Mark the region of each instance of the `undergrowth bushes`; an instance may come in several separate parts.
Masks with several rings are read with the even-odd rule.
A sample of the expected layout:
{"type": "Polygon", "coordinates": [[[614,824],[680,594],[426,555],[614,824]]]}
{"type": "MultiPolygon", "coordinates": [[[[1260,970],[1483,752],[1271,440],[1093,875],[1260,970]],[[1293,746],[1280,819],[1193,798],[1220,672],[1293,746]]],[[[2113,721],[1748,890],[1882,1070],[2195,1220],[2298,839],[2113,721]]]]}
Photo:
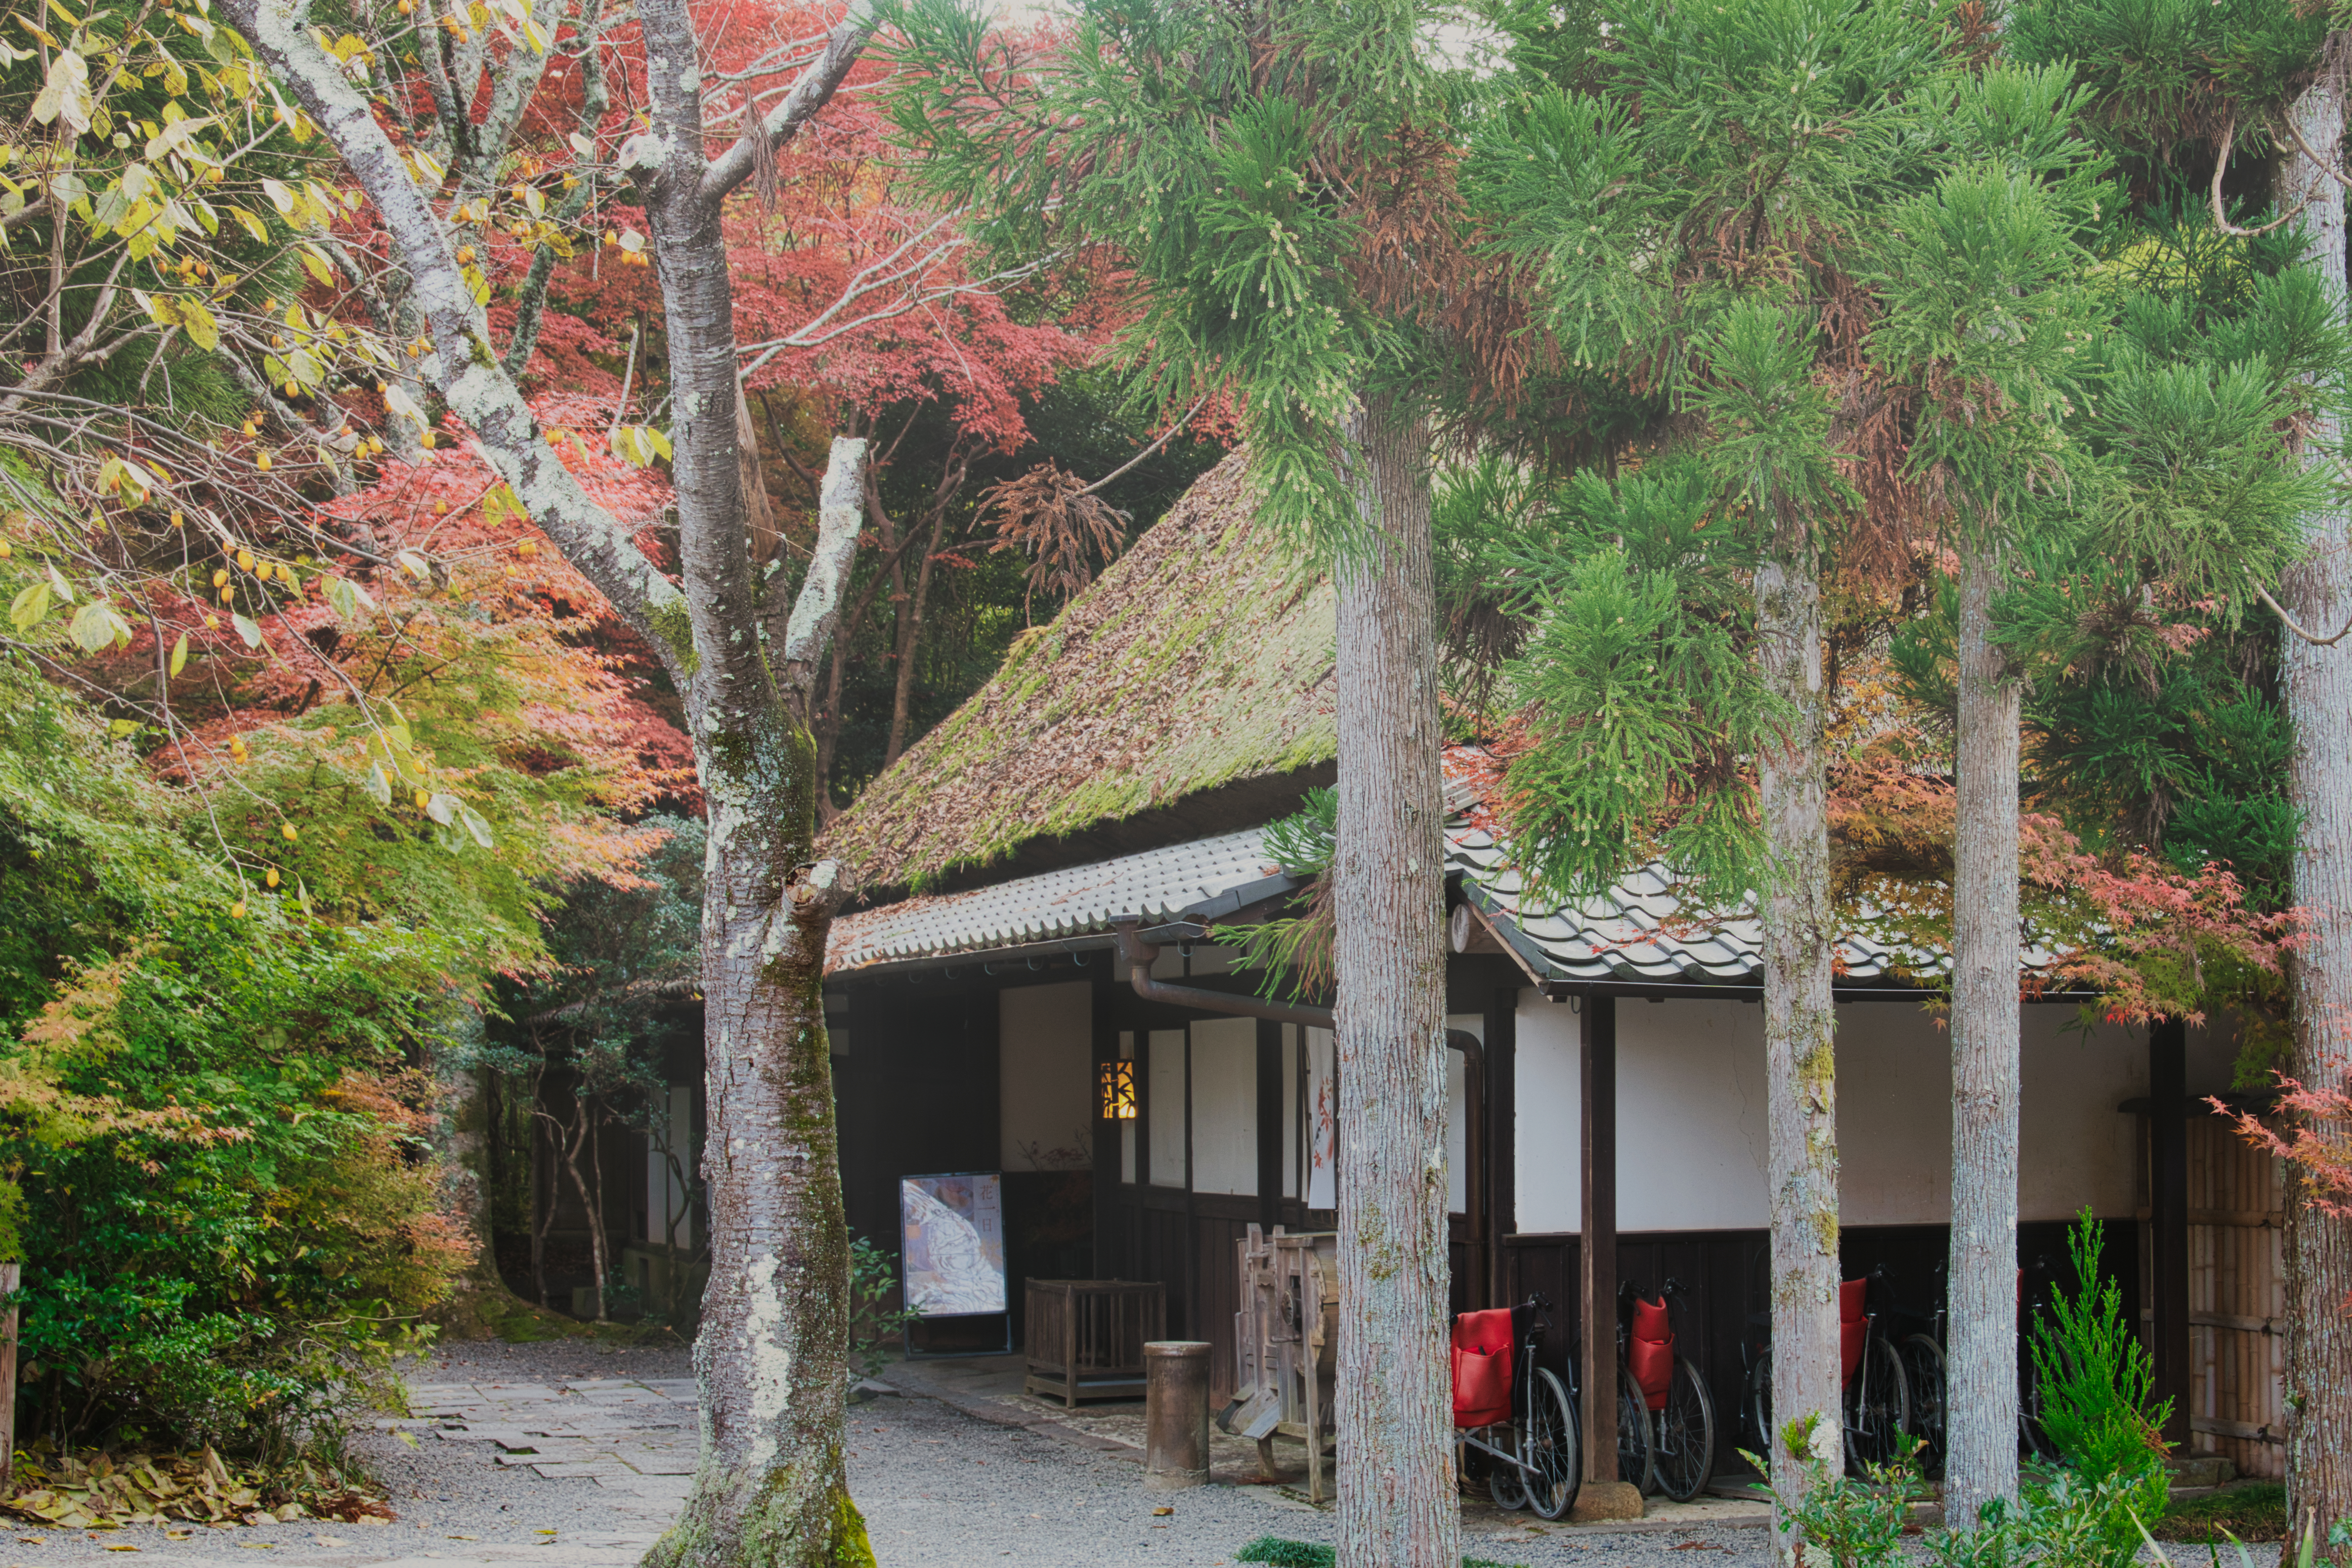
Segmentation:
{"type": "Polygon", "coordinates": [[[423,1138],[427,1084],[414,1066],[429,1019],[419,1009],[462,964],[466,933],[324,924],[284,898],[254,899],[249,913],[232,882],[171,831],[171,801],[92,716],[0,660],[0,1257],[22,1260],[18,1442],[57,1455],[74,1448],[219,1449],[267,1468],[343,1463],[342,1437],[361,1413],[395,1398],[389,1364],[468,1259],[466,1238],[438,1209],[437,1174],[423,1138]]]}

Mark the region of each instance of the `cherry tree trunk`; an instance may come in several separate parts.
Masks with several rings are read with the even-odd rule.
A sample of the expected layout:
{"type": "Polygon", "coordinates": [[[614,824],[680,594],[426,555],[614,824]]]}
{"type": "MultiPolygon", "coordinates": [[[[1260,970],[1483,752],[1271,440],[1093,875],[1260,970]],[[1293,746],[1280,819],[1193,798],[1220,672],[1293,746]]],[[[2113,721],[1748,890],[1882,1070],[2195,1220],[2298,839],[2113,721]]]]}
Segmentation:
{"type": "MultiPolygon", "coordinates": [[[[1835,937],[1829,895],[1829,852],[1823,743],[1825,701],[1820,587],[1811,552],[1789,551],[1762,560],[1755,576],[1760,664],[1767,685],[1795,715],[1782,747],[1767,747],[1759,757],[1762,819],[1772,870],[1761,909],[1771,1269],[1772,1407],[1777,1431],[1768,1435],[1772,1488],[1784,1502],[1802,1496],[1816,1461],[1833,1478],[1843,1467],[1838,1312],[1839,1227],[1832,946],[1835,937]],[[1782,1439],[1793,1423],[1805,1436],[1798,1446],[1782,1439]]],[[[1781,1552],[1790,1559],[1797,1544],[1783,1527],[1781,1552]]]]}
{"type": "Polygon", "coordinates": [[[1949,1308],[1945,1511],[1953,1528],[1973,1528],[1983,1503],[2017,1493],[2019,1439],[2017,1226],[2020,1133],[2019,781],[2021,688],[1992,638],[1992,601],[2002,570],[2001,552],[1990,544],[1964,548],[1960,601],[1952,999],[1952,1209],[1948,1271],[1949,1308]]]}
{"type": "Polygon", "coordinates": [[[429,342],[415,371],[447,404],[535,523],[657,653],[683,698],[709,821],[701,950],[710,1131],[703,1163],[715,1241],[696,1359],[701,1398],[701,1456],[684,1511],[646,1561],[679,1568],[871,1568],[866,1531],[844,1484],[847,1256],[820,985],[825,935],[842,888],[838,866],[813,863],[814,754],[807,703],[855,560],[866,442],[836,438],[820,497],[818,538],[781,641],[768,628],[751,557],[737,419],[739,363],[721,214],[726,196],[832,99],[877,25],[864,0],[854,0],[788,89],[716,160],[705,157],[701,51],[687,0],[645,0],[635,8],[647,62],[647,111],[615,157],[647,215],[667,335],[679,580],[671,580],[566,469],[492,345],[489,319],[453,260],[447,234],[372,106],[324,47],[298,0],[223,0],[229,17],[310,113],[381,218],[429,342]]]}
{"type": "Polygon", "coordinates": [[[1338,567],[1338,822],[1334,868],[1340,1314],[1339,1354],[1339,1568],[1456,1568],[1460,1559],[1459,1508],[1452,1455],[1446,1208],[1443,790],[1427,426],[1377,401],[1351,419],[1352,483],[1366,526],[1379,530],[1376,551],[1338,567]]]}
{"type": "MultiPolygon", "coordinates": [[[[2304,945],[2292,959],[2293,1074],[2313,1089],[2352,1092],[2352,642],[2319,648],[2288,632],[2283,651],[2283,685],[2294,736],[2289,789],[2302,820],[2293,866],[2294,900],[2309,915],[2304,945]]],[[[2352,1552],[2328,1543],[2330,1525],[2352,1517],[2352,1322],[2344,1306],[2352,1291],[2352,1221],[2321,1212],[2291,1188],[2287,1214],[2286,1422],[2289,1516],[2297,1537],[2315,1527],[2319,1552],[2338,1563],[2352,1561],[2352,1552]]],[[[2308,519],[2310,557],[2284,576],[2281,602],[2302,625],[2324,636],[2337,631],[2352,614],[2352,523],[2339,507],[2308,519]]],[[[2305,265],[2318,268],[2341,316],[2347,305],[2345,192],[2292,146],[2285,152],[2281,197],[2288,206],[2305,203],[2305,265]]],[[[2290,110],[2309,147],[2333,157],[2345,125],[2346,92],[2340,73],[2327,68],[2290,110]]],[[[2324,418],[2305,436],[2306,461],[2324,465],[2342,435],[2334,418],[2324,418]]]]}

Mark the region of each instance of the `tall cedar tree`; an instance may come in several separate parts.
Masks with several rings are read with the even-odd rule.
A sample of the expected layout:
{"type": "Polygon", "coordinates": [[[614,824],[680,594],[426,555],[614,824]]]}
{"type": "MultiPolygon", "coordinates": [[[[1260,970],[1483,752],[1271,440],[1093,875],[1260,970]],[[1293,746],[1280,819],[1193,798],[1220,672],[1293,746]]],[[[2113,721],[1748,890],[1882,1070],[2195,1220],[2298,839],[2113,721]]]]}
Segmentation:
{"type": "Polygon", "coordinates": [[[989,236],[1013,256],[1067,249],[1108,255],[1131,270],[1137,315],[1125,341],[1140,399],[1172,413],[1221,389],[1233,392],[1267,523],[1287,529],[1338,580],[1338,846],[1334,869],[1341,1268],[1339,1562],[1450,1568],[1459,1556],[1445,1332],[1444,1154],[1431,1139],[1444,1119],[1442,789],[1430,510],[1431,430],[1419,401],[1432,364],[1448,346],[1463,261],[1451,175],[1449,86],[1422,47],[1436,14],[1416,0],[1359,6],[1296,0],[1258,7],[1097,0],[1080,5],[1066,38],[1025,46],[944,5],[909,19],[917,62],[898,114],[906,140],[950,199],[984,210],[989,236]]]}
{"type": "Polygon", "coordinates": [[[1771,1243],[1773,1484],[1786,1504],[1843,1464],[1837,1288],[1839,1279],[1829,825],[1825,796],[1824,576],[1903,572],[1911,497],[1891,471],[1893,410],[1868,352],[1872,308],[1863,283],[1877,212],[1916,179],[1914,101],[1944,69],[1935,34],[1900,6],[1737,0],[1699,20],[1668,5],[1612,5],[1522,36],[1520,62],[1539,85],[1493,126],[1473,161],[1477,205],[1502,213],[1508,244],[1538,274],[1549,333],[1581,380],[1569,408],[1617,413],[1616,456],[1633,460],[1612,482],[1589,472],[1567,490],[1552,540],[1488,546],[1492,564],[1529,582],[1536,632],[1512,674],[1519,697],[1534,702],[1533,738],[1506,775],[1515,821],[1539,875],[1563,894],[1595,890],[1654,854],[1683,874],[1693,907],[1733,908],[1761,887],[1771,1243]],[[1868,497],[1841,470],[1875,469],[1868,497]],[[1753,798],[1742,758],[1757,758],[1753,798]]]}
{"type": "MultiPolygon", "coordinates": [[[[648,1558],[662,1564],[870,1563],[865,1528],[845,1490],[842,1430],[847,1260],[820,985],[825,934],[841,889],[837,867],[811,862],[814,811],[808,698],[857,545],[865,441],[836,438],[824,480],[815,549],[796,599],[772,606],[753,565],[742,450],[739,363],[722,208],[828,101],[864,49],[875,20],[855,3],[783,91],[720,135],[705,118],[701,41],[683,0],[655,0],[636,12],[646,65],[646,126],[619,147],[616,162],[644,204],[667,333],[680,580],[673,581],[567,469],[497,350],[465,247],[330,40],[289,0],[233,0],[226,11],[339,155],[406,273],[423,382],[467,427],[525,513],[659,655],[681,695],[709,824],[702,938],[713,1256],[697,1357],[704,1436],[693,1489],[679,1520],[648,1558]]],[[[428,54],[461,46],[467,22],[454,16],[422,46],[428,54]]]]}
{"type": "MultiPolygon", "coordinates": [[[[1979,63],[1968,37],[1908,6],[1834,7],[1759,0],[1695,28],[1640,6],[1604,6],[1583,47],[1549,14],[1521,60],[1577,89],[1529,99],[1473,162],[1476,204],[1507,213],[1511,244],[1541,270],[1550,329],[1573,371],[1564,421],[1624,466],[1568,483],[1529,532],[1475,520],[1464,531],[1479,595],[1516,580],[1530,638],[1509,675],[1534,740],[1509,765],[1511,810],[1549,882],[1583,889],[1654,853],[1685,875],[1692,902],[1735,907],[1754,872],[1739,752],[1756,754],[1763,818],[1767,985],[1818,1009],[1820,1042],[1789,1038],[1800,1008],[1767,1007],[1777,1092],[1774,1132],[1776,1480],[1793,1496],[1804,1455],[1778,1440],[1792,1428],[1834,1461],[1837,1380],[1825,1294],[1836,1277],[1835,1175],[1827,1041],[1829,940],[1862,909],[1830,910],[1829,844],[1805,809],[1822,786],[1823,632],[1851,649],[1905,610],[1894,593],[1939,537],[1960,552],[1965,583],[1903,640],[1938,645],[1937,680],[1906,682],[1948,722],[1962,707],[1960,841],[1895,873],[1954,883],[1885,901],[1938,913],[1903,944],[1956,942],[1954,1270],[1956,1381],[1969,1389],[1950,1478],[1958,1519],[2014,1487],[2019,674],[2100,663],[2147,625],[2150,597],[2234,609],[2282,560],[2302,493],[2279,463],[2299,348],[2294,292],[2259,285],[2238,321],[2213,323],[2111,268],[2095,292],[2081,235],[2114,200],[2068,71],[1979,63]],[[1788,1202],[1791,1168],[1814,1177],[1809,1207],[1788,1202]]],[[[2119,931],[2139,916],[2038,886],[2036,916],[2069,965],[2139,1017],[2178,962],[2119,931]]],[[[1450,497],[1487,515],[1524,508],[1486,466],[1450,497]]],[[[2064,883],[2151,891],[2142,872],[2110,873],[2071,850],[2064,883]]],[[[2228,918],[2216,940],[2259,965],[2276,939],[2228,918]]],[[[2175,891],[2234,908],[2235,882],[2210,874],[2175,891]]],[[[1895,892],[1867,854],[1843,873],[1850,887],[1895,892]]],[[[2048,881],[2053,842],[2036,827],[2035,877],[2048,881]]]]}
{"type": "MultiPolygon", "coordinates": [[[[2352,645],[2336,640],[2352,619],[2352,517],[2340,497],[2309,518],[2309,553],[2283,583],[2280,602],[2286,615],[2314,636],[2289,630],[2284,645],[2284,693],[2295,739],[2290,765],[2290,797],[2302,814],[2292,873],[2294,899],[2309,920],[2292,973],[2293,1072],[2307,1091],[2339,1094],[2352,1089],[2352,645]]],[[[2290,1207],[2287,1369],[2290,1518],[2307,1531],[2319,1524],[2336,1562],[2352,1561],[2352,1547],[2337,1542],[2332,1526],[2352,1518],[2352,1218],[2304,1193],[2290,1207]]],[[[2287,107],[2290,151],[2280,162],[2278,205],[2301,212],[2306,267],[2319,278],[2337,320],[2347,319],[2347,211],[2342,172],[2347,37],[2333,37],[2314,80],[2287,107]]],[[[2336,479],[2342,461],[2342,420],[2331,410],[2313,421],[2303,440],[2306,463],[2336,479]]]]}
{"type": "MultiPolygon", "coordinates": [[[[2288,800],[2298,821],[2289,880],[2306,923],[2290,967],[2291,1073],[2326,1095],[2352,1084],[2352,645],[2333,640],[2352,614],[2352,529],[2340,496],[2347,302],[2344,161],[2346,36],[2330,32],[2330,7],[2229,0],[2209,6],[2175,6],[2161,0],[2024,1],[2011,18],[2011,47],[2030,57],[2068,61],[2096,100],[2092,121],[2116,152],[2140,205],[2209,208],[2216,229],[2252,242],[2275,233],[2299,253],[2302,265],[2277,281],[2300,286],[2264,349],[2271,365],[2295,377],[2301,400],[2283,425],[2317,496],[2303,515],[2304,555],[2279,580],[2282,685],[2294,737],[2287,766],[2288,800]],[[2271,210],[2256,218],[2242,211],[2267,196],[2271,210]]],[[[2352,1516],[2352,1388],[2341,1373],[2352,1353],[2352,1322],[2342,1308],[2352,1283],[2352,1222],[2296,1186],[2288,1206],[2286,1357],[2289,1513],[2297,1531],[2314,1531],[2315,1549],[2340,1563],[2352,1560],[2331,1526],[2352,1516]]],[[[2297,1134],[2326,1140],[2337,1132],[2317,1117],[2298,1123],[2297,1134]]]]}

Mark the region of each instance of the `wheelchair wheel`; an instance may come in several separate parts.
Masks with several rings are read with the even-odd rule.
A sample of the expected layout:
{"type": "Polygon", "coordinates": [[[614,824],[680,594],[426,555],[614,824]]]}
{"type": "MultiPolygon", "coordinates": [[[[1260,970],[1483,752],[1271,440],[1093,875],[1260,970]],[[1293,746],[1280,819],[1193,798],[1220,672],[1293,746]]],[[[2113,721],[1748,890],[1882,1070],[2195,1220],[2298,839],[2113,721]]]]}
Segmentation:
{"type": "Polygon", "coordinates": [[[1530,1508],[1541,1518],[1555,1521],[1570,1511],[1581,1484],[1580,1443],[1573,1411],[1562,1384],[1549,1369],[1536,1368],[1529,1390],[1529,1408],[1521,1427],[1520,1458],[1528,1469],[1522,1478],[1530,1508]]]}
{"type": "Polygon", "coordinates": [[[1632,1485],[1646,1495],[1656,1490],[1652,1414],[1629,1366],[1621,1359],[1618,1388],[1617,1438],[1619,1479],[1632,1485]]]}
{"type": "Polygon", "coordinates": [[[1696,1367],[1687,1358],[1677,1358],[1665,1407],[1654,1416],[1655,1441],[1653,1463],[1658,1487],[1668,1498],[1678,1502],[1688,1502],[1706,1488],[1712,1476],[1716,1438],[1715,1416],[1711,1396],[1696,1367]]]}
{"type": "Polygon", "coordinates": [[[1751,1451],[1769,1463],[1774,1460],[1776,1440],[1772,1427],[1772,1353],[1768,1349],[1760,1354],[1749,1371],[1743,1392],[1741,1416],[1752,1444],[1751,1451]]]}
{"type": "Polygon", "coordinates": [[[1947,1446],[1946,1408],[1946,1357],[1940,1345],[1930,1335],[1916,1333],[1905,1339],[1899,1348],[1911,1397],[1911,1433],[1923,1442],[1920,1457],[1925,1475],[1940,1476],[1947,1446]]]}
{"type": "Polygon", "coordinates": [[[1847,1469],[1857,1477],[1866,1474],[1866,1466],[1889,1463],[1896,1455],[1902,1436],[1909,1429],[1911,1416],[1907,1384],[1902,1362],[1892,1343],[1874,1336],[1866,1345],[1863,1360],[1845,1398],[1847,1469]]]}
{"type": "MultiPolygon", "coordinates": [[[[1485,1474],[1486,1491],[1495,1505],[1506,1511],[1517,1511],[1527,1506],[1529,1499],[1523,1474],[1511,1463],[1486,1455],[1476,1455],[1485,1474]]],[[[1525,1428],[1523,1424],[1515,1424],[1507,1428],[1489,1428],[1487,1437],[1507,1451],[1517,1451],[1523,1444],[1525,1428]]]]}

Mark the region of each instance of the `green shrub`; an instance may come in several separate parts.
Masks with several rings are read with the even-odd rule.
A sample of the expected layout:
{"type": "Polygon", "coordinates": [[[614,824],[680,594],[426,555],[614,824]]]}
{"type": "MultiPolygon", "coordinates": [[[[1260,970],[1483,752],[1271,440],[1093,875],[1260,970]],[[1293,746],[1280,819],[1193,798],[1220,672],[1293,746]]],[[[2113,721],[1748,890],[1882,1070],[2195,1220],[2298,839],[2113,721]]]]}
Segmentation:
{"type": "Polygon", "coordinates": [[[2152,1361],[2124,1317],[2120,1285],[2100,1274],[2101,1231],[2086,1207],[2070,1230],[2069,1244],[2075,1278],[2074,1291],[2053,1291],[2047,1317],[2034,1327],[2032,1348],[2042,1400],[2041,1424],[2074,1479],[2069,1504],[2095,1497],[2113,1505],[2103,1531],[2111,1563],[2131,1562],[2141,1542],[2140,1522],[2158,1521],[2165,1514],[2169,1484],[2160,1431],[2170,1405],[2154,1398],[2152,1361]]]}
{"type": "Polygon", "coordinates": [[[876,1376],[887,1364],[889,1345],[917,1315],[899,1306],[896,1268],[891,1256],[876,1246],[867,1237],[856,1236],[850,1245],[849,1359],[853,1374],[865,1377],[876,1376]]]}

